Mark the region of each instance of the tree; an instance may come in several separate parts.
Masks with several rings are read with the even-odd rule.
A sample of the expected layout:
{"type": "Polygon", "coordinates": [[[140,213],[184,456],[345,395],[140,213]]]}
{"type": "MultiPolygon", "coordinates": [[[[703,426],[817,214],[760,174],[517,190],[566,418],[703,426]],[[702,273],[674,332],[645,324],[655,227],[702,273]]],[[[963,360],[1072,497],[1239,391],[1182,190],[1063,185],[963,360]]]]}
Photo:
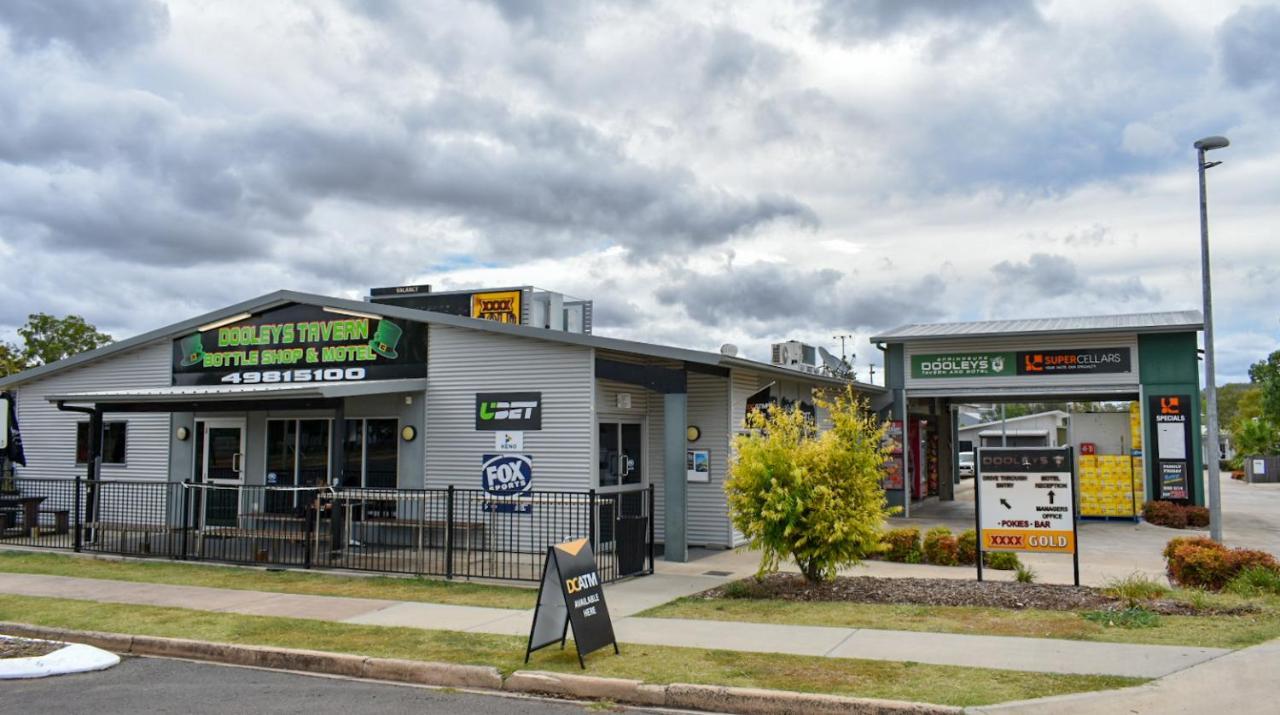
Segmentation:
{"type": "Polygon", "coordinates": [[[1280,425],[1280,349],[1273,352],[1264,360],[1250,366],[1249,373],[1251,382],[1257,384],[1261,391],[1261,405],[1263,416],[1274,425],[1280,425]]]}
{"type": "Polygon", "coordinates": [[[735,455],[725,486],[733,523],[762,554],[758,576],[776,570],[783,559],[793,559],[809,582],[831,579],[838,569],[858,563],[877,546],[885,517],[890,514],[881,484],[883,466],[889,457],[884,447],[885,427],[849,387],[832,400],[816,398],[817,404],[829,412],[832,428],[817,434],[809,417],[797,409],[776,408],[755,411],[747,418],[748,433],[734,438],[735,455]]]}
{"type": "Polygon", "coordinates": [[[1263,418],[1257,418],[1240,422],[1238,430],[1233,432],[1236,449],[1241,456],[1255,456],[1273,454],[1280,449],[1280,432],[1273,423],[1263,418]]]}
{"type": "Polygon", "coordinates": [[[20,350],[15,346],[8,343],[0,342],[0,377],[2,377],[18,372],[25,368],[25,362],[22,357],[20,350]]]}
{"type": "Polygon", "coordinates": [[[27,367],[43,365],[86,351],[105,346],[113,341],[111,336],[100,332],[80,316],[70,315],[60,319],[44,313],[36,313],[28,316],[28,321],[18,332],[25,342],[23,355],[27,367]]]}

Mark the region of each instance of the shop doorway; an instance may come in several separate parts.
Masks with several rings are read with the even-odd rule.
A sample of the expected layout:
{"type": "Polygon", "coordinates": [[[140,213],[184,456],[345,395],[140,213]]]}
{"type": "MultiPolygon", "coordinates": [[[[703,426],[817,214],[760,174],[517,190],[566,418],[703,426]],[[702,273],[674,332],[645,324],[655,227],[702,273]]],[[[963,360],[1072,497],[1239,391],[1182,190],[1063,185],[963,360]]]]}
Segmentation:
{"type": "Polygon", "coordinates": [[[602,491],[621,491],[626,487],[642,486],[647,483],[644,475],[643,454],[643,425],[637,422],[601,422],[598,426],[599,466],[598,488],[602,491]]]}
{"type": "MultiPolygon", "coordinates": [[[[202,482],[213,485],[236,487],[243,485],[243,467],[245,424],[243,419],[223,418],[203,420],[196,423],[197,441],[197,462],[202,482]]],[[[206,505],[203,511],[206,524],[216,526],[236,526],[239,517],[238,489],[213,489],[206,489],[206,505]]]]}

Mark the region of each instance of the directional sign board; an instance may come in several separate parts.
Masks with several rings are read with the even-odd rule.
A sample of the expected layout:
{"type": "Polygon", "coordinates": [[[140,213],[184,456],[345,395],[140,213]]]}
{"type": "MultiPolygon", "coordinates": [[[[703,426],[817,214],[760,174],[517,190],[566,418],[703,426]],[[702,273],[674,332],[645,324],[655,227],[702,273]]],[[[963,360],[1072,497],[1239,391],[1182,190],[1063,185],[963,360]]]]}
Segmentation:
{"type": "Polygon", "coordinates": [[[982,551],[1019,551],[1075,554],[1076,550],[1072,454],[1070,448],[984,448],[977,450],[977,505],[980,542],[982,551]]]}
{"type": "Polygon", "coordinates": [[[568,631],[572,627],[580,666],[585,668],[584,655],[611,644],[617,654],[618,649],[599,574],[591,547],[586,538],[549,546],[525,657],[528,664],[531,652],[558,642],[564,647],[568,631]]]}

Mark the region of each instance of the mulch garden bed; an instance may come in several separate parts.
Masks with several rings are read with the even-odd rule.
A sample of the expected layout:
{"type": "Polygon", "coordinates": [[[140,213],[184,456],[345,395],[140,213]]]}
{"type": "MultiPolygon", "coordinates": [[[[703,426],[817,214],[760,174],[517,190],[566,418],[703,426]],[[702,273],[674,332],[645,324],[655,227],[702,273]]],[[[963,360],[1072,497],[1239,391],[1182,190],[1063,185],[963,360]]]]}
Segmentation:
{"type": "Polygon", "coordinates": [[[54,642],[24,639],[0,636],[0,659],[7,658],[13,658],[36,657],[46,655],[62,648],[64,644],[54,642]]]}
{"type": "MultiPolygon", "coordinates": [[[[889,578],[866,576],[842,577],[820,584],[812,584],[796,574],[770,574],[760,581],[750,577],[695,594],[692,598],[753,598],[803,602],[839,602],[939,606],[963,606],[1071,611],[1094,610],[1122,610],[1126,604],[1093,587],[1047,584],[926,578],[889,578]]],[[[1163,599],[1143,603],[1144,608],[1165,615],[1202,615],[1246,612],[1252,609],[1215,609],[1197,610],[1184,603],[1163,599]]]]}

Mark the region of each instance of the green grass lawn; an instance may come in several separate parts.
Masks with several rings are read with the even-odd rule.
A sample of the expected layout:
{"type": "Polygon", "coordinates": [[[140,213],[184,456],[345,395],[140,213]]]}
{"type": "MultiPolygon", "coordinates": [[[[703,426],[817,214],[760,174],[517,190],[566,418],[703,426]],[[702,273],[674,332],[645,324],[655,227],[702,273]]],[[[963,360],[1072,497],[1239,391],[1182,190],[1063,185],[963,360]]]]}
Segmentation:
{"type": "Polygon", "coordinates": [[[283,593],[379,599],[518,609],[533,608],[537,592],[530,588],[498,586],[423,578],[345,576],[296,570],[271,572],[260,569],[191,564],[171,561],[126,561],[18,551],[0,551],[0,572],[37,574],[283,593]]]}
{"type": "MultiPolygon", "coordinates": [[[[588,670],[591,675],[633,678],[656,684],[679,682],[752,687],[918,701],[961,706],[975,705],[1137,685],[1144,680],[1105,676],[1062,675],[895,662],[752,653],[623,644],[621,657],[604,650],[588,657],[588,670]]],[[[373,656],[496,666],[505,673],[524,668],[580,673],[571,645],[564,652],[552,647],[535,653],[529,666],[522,664],[526,638],[403,628],[370,626],[144,606],[93,603],[84,601],[0,595],[0,620],[74,629],[186,638],[218,642],[299,648],[373,656]]]]}
{"type": "MultiPolygon", "coordinates": [[[[687,597],[645,611],[642,616],[825,626],[1068,639],[1147,644],[1170,644],[1206,647],[1240,648],[1280,637],[1280,598],[1253,599],[1263,609],[1257,613],[1234,616],[1160,616],[1158,626],[1150,628],[1130,628],[1110,627],[1087,620],[1078,612],[1042,610],[817,602],[800,603],[769,599],[704,599],[687,597]]],[[[1210,599],[1224,604],[1239,603],[1238,599],[1214,595],[1210,599]]]]}

